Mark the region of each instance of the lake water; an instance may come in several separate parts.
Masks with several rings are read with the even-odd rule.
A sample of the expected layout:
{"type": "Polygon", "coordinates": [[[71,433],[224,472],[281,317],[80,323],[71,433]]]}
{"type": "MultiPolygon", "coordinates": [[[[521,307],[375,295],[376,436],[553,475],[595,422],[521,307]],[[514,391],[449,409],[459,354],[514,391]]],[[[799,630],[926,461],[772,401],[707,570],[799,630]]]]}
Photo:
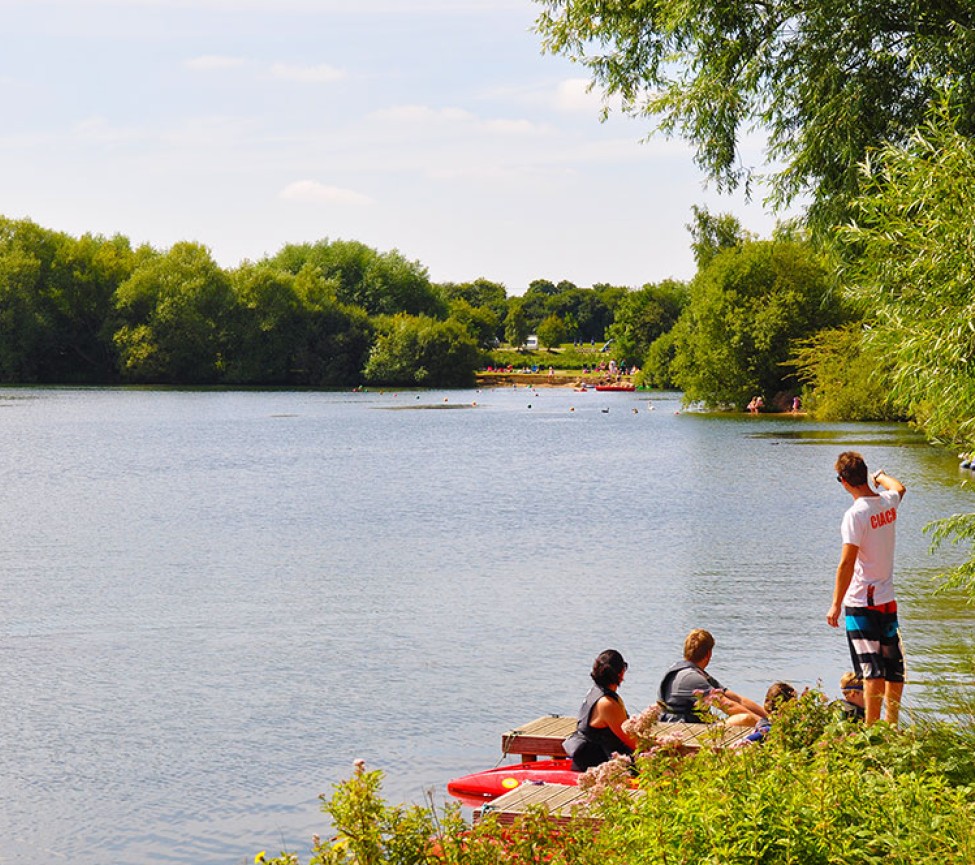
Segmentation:
{"type": "Polygon", "coordinates": [[[852,447],[902,479],[909,490],[898,524],[898,576],[905,644],[915,684],[906,691],[909,705],[924,703],[924,684],[946,675],[940,649],[948,634],[970,634],[973,611],[956,601],[931,602],[931,577],[960,552],[927,553],[926,522],[975,506],[954,456],[934,449],[901,425],[824,425],[792,417],[723,417],[682,412],[674,394],[604,394],[522,389],[412,393],[212,392],[92,389],[0,389],[2,555],[0,619],[0,862],[143,863],[243,863],[261,849],[308,851],[310,835],[327,827],[316,797],[349,774],[354,757],[386,772],[385,791],[393,801],[443,800],[446,780],[499,762],[500,732],[547,713],[575,714],[593,657],[608,646],[620,649],[631,664],[622,694],[632,712],[646,706],[690,627],[708,627],[718,639],[711,671],[724,683],[759,700],[773,678],[834,691],[849,662],[843,635],[824,624],[840,544],[838,526],[849,499],[833,478],[837,452],[852,447]]]}

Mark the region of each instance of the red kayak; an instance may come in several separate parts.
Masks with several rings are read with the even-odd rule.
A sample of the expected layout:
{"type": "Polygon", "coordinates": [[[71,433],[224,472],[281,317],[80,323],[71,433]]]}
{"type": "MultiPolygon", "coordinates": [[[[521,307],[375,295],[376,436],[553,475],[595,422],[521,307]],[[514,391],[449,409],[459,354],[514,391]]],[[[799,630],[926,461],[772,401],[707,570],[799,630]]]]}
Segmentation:
{"type": "Polygon", "coordinates": [[[478,805],[496,798],[524,784],[546,784],[577,785],[580,773],[571,769],[571,761],[567,759],[552,759],[504,766],[464,776],[450,781],[447,786],[448,793],[468,804],[478,805]]]}
{"type": "Polygon", "coordinates": [[[605,392],[609,391],[630,392],[635,391],[635,385],[627,385],[619,384],[617,385],[595,385],[595,391],[605,392]]]}

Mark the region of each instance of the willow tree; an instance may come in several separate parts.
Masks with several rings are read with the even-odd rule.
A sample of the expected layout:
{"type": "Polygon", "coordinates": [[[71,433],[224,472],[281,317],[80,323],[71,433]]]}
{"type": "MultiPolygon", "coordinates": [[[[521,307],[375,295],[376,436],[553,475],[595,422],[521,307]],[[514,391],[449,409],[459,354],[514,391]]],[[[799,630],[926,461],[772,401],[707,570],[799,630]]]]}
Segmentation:
{"type": "Polygon", "coordinates": [[[885,357],[893,366],[888,379],[893,402],[917,421],[930,438],[975,448],[975,223],[975,140],[961,132],[949,100],[944,100],[904,146],[887,146],[862,165],[863,191],[855,203],[854,219],[838,231],[849,252],[844,278],[854,293],[867,298],[874,311],[866,339],[876,355],[885,357]]]}
{"type": "Polygon", "coordinates": [[[968,134],[975,130],[975,7],[970,0],[535,0],[544,9],[536,23],[547,51],[574,57],[588,68],[598,89],[621,100],[625,111],[653,119],[661,132],[682,137],[695,146],[697,162],[722,190],[748,185],[758,167],[742,162],[741,138],[756,127],[766,134],[774,202],[785,204],[807,195],[811,199],[810,216],[822,226],[840,221],[858,184],[857,165],[873,146],[905,142],[922,121],[933,94],[946,84],[955,83],[952,98],[968,134]]]}

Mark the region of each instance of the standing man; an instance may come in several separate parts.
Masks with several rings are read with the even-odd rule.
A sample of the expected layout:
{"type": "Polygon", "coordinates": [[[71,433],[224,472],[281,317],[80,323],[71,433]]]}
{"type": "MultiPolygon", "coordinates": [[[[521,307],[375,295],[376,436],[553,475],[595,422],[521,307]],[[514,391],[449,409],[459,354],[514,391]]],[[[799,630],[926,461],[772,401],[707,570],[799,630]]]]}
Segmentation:
{"type": "Polygon", "coordinates": [[[865,721],[869,726],[880,718],[882,703],[885,707],[885,720],[895,726],[898,722],[904,679],[904,663],[899,633],[893,581],[893,566],[897,510],[906,491],[904,485],[881,469],[871,476],[879,492],[869,487],[867,467],[860,453],[849,451],[840,454],[835,465],[838,480],[854,500],[844,516],[841,527],[842,551],[836,574],[832,604],[825,619],[830,626],[837,628],[842,611],[854,667],[863,676],[865,721]]]}

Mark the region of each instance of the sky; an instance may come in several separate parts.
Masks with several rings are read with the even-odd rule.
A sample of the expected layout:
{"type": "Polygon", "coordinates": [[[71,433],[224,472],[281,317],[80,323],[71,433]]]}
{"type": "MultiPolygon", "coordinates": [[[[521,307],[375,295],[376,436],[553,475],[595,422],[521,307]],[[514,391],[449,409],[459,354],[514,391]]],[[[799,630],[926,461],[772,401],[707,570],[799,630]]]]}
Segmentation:
{"type": "MultiPolygon", "coordinates": [[[[566,58],[544,55],[532,24],[542,8],[530,0],[0,0],[7,37],[0,60],[0,215],[71,234],[121,235],[163,250],[184,239],[201,243],[227,268],[272,255],[287,243],[350,239],[421,262],[434,282],[466,282],[484,276],[520,295],[533,279],[568,280],[582,288],[603,282],[632,288],[667,278],[688,279],[695,273],[687,229],[693,204],[738,216],[746,229],[767,237],[776,222],[757,195],[724,197],[706,185],[688,144],[653,135],[649,121],[614,113],[600,122],[601,96],[588,90],[586,70],[566,58]]],[[[743,151],[746,162],[760,165],[760,152],[743,151]]]]}

